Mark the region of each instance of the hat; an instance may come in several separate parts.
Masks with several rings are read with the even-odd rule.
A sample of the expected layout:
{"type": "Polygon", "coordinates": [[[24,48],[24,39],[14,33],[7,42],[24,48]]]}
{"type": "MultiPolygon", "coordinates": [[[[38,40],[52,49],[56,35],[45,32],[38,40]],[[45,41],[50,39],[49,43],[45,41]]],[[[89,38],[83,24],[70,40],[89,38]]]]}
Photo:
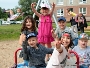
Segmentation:
{"type": "Polygon", "coordinates": [[[36,37],[37,35],[37,34],[33,32],[27,35],[27,39],[31,38],[32,37],[36,37]]]}
{"type": "Polygon", "coordinates": [[[58,17],[58,22],[62,20],[65,22],[66,20],[66,18],[62,16],[59,18],[58,17]]]}
{"type": "Polygon", "coordinates": [[[79,36],[79,40],[88,40],[88,35],[85,33],[81,33],[79,36]]]}
{"type": "Polygon", "coordinates": [[[46,4],[44,3],[40,5],[42,9],[44,7],[48,8],[50,7],[46,4]]]}
{"type": "Polygon", "coordinates": [[[72,39],[71,33],[68,31],[66,30],[62,32],[62,36],[70,36],[72,39]]]}

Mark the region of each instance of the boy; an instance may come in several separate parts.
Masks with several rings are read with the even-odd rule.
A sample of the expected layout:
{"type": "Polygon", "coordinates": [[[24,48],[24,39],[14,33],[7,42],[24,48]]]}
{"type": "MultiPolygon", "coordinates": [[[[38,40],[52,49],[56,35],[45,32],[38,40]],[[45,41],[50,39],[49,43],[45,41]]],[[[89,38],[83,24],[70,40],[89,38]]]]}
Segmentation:
{"type": "Polygon", "coordinates": [[[27,55],[29,58],[30,62],[29,63],[29,67],[32,68],[45,68],[46,66],[45,62],[45,58],[46,54],[52,54],[53,50],[54,49],[47,48],[43,46],[40,44],[38,44],[37,39],[36,35],[37,36],[36,34],[32,32],[33,33],[28,34],[27,37],[28,43],[25,41],[24,41],[22,46],[23,46],[24,51],[27,55]],[[28,48],[27,46],[28,44],[28,48]],[[26,44],[27,44],[27,45],[26,46],[26,44]]]}
{"type": "Polygon", "coordinates": [[[80,59],[80,68],[90,68],[90,46],[87,46],[88,40],[88,35],[85,33],[81,33],[79,37],[78,44],[78,46],[76,46],[73,48],[73,52],[74,51],[79,55],[80,59]]]}
{"type": "Polygon", "coordinates": [[[69,31],[67,32],[71,33],[74,45],[77,45],[78,42],[77,41],[75,43],[75,40],[77,40],[78,36],[78,34],[76,33],[74,33],[74,31],[68,27],[66,25],[66,21],[65,17],[60,17],[58,20],[58,25],[60,25],[56,28],[55,33],[53,29],[51,32],[52,32],[52,35],[55,39],[57,35],[59,38],[60,38],[62,34],[63,31],[69,31]]]}

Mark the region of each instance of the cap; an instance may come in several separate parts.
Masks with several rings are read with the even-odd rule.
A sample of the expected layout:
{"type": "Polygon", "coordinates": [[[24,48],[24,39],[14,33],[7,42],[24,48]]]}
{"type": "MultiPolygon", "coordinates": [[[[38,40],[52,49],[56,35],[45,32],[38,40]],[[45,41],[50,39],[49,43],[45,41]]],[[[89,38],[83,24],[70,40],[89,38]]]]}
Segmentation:
{"type": "Polygon", "coordinates": [[[33,32],[27,35],[27,39],[31,38],[32,37],[36,37],[37,35],[37,34],[33,32]]]}
{"type": "Polygon", "coordinates": [[[50,7],[46,4],[44,3],[40,5],[42,9],[44,7],[48,8],[50,7]]]}
{"type": "Polygon", "coordinates": [[[88,36],[86,33],[81,33],[79,36],[79,40],[88,40],[89,37],[88,36]]]}
{"type": "Polygon", "coordinates": [[[66,20],[66,18],[62,16],[59,18],[58,17],[58,22],[62,20],[65,22],[66,20]]]}
{"type": "Polygon", "coordinates": [[[66,30],[62,32],[62,36],[70,36],[72,39],[71,33],[68,31],[66,30]]]}

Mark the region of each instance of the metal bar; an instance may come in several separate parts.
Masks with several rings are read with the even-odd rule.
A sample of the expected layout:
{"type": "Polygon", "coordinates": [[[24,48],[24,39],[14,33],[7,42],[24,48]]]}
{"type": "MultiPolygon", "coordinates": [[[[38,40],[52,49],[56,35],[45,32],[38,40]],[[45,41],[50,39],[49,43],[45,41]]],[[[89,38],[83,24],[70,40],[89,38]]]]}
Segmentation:
{"type": "Polygon", "coordinates": [[[22,50],[22,48],[20,48],[16,50],[14,54],[14,60],[16,67],[17,68],[17,52],[20,50],[22,50]]]}

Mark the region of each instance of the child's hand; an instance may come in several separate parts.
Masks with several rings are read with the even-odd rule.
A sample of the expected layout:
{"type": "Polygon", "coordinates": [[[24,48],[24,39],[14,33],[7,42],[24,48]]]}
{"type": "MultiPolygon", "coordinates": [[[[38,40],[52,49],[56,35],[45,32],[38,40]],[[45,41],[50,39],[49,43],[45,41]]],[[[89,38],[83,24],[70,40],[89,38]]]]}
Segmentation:
{"type": "Polygon", "coordinates": [[[53,28],[51,31],[52,34],[55,33],[55,29],[53,28]]]}
{"type": "Polygon", "coordinates": [[[26,40],[26,35],[25,34],[21,34],[21,36],[20,36],[22,40],[22,42],[26,40]]]}
{"type": "Polygon", "coordinates": [[[35,7],[36,6],[36,2],[35,2],[31,4],[31,7],[35,7]]]}
{"type": "Polygon", "coordinates": [[[53,2],[52,6],[55,7],[55,3],[53,2]]]}
{"type": "Polygon", "coordinates": [[[61,47],[61,40],[57,40],[56,43],[56,49],[60,49],[61,47]]]}

